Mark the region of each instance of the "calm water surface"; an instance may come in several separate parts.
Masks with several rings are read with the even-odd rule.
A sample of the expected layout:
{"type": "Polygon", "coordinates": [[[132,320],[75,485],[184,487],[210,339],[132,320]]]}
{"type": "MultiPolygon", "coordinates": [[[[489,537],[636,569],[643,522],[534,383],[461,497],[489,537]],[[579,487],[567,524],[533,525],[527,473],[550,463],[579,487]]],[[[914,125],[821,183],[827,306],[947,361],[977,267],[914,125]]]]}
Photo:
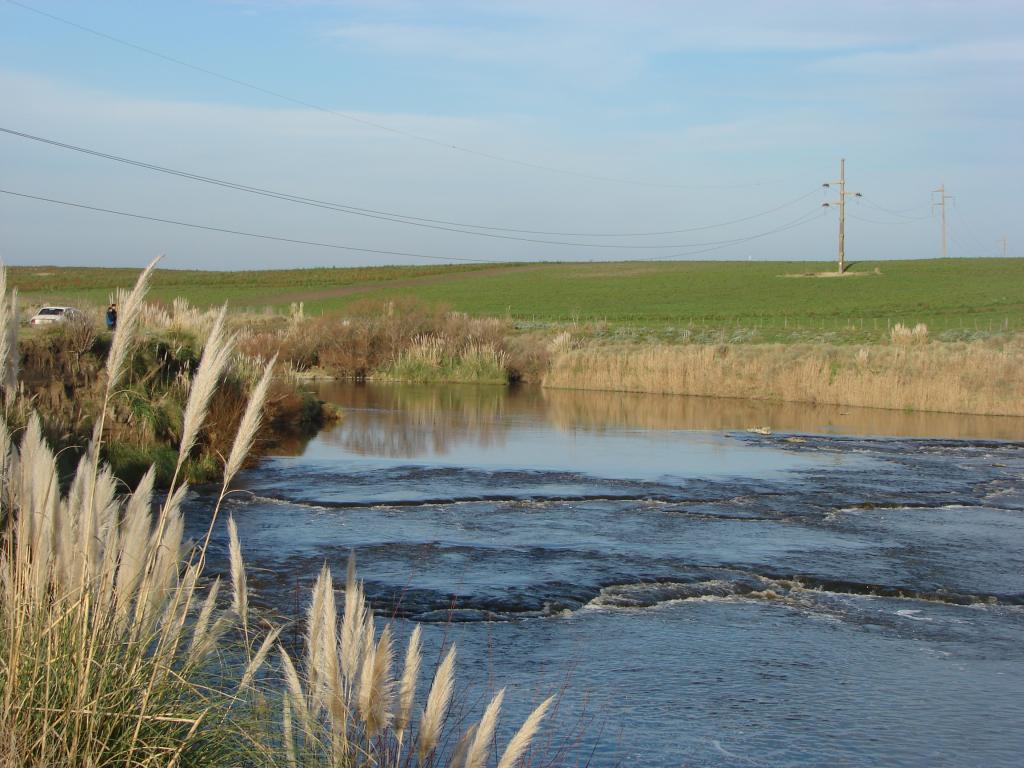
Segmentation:
{"type": "MultiPolygon", "coordinates": [[[[569,682],[558,715],[562,739],[576,726],[589,724],[581,743],[569,745],[571,764],[669,766],[1018,766],[1024,763],[1024,433],[1021,421],[772,405],[694,398],[487,388],[326,385],[320,395],[345,408],[345,419],[314,438],[298,456],[267,458],[243,477],[245,491],[230,501],[261,603],[292,617],[301,614],[311,581],[324,560],[342,577],[347,553],[354,547],[374,608],[407,632],[412,620],[426,622],[428,643],[454,640],[460,646],[460,679],[478,686],[507,685],[507,731],[543,696],[569,682]],[[748,432],[751,427],[771,427],[771,435],[748,432]]],[[[201,531],[206,500],[195,497],[188,523],[201,531]]]]}

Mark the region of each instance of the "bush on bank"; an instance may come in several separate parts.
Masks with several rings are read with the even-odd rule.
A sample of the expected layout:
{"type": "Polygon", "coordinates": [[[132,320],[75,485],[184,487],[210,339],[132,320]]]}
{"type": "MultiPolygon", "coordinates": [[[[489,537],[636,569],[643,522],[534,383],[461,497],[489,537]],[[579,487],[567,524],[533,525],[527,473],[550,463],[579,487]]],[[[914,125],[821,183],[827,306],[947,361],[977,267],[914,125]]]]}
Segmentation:
{"type": "Polygon", "coordinates": [[[518,336],[510,320],[496,318],[477,318],[412,299],[377,302],[359,302],[348,308],[345,315],[310,318],[294,315],[288,322],[279,324],[255,323],[242,333],[239,342],[240,349],[250,354],[262,349],[277,354],[281,361],[299,371],[318,371],[324,375],[341,378],[436,382],[447,381],[499,383],[522,380],[539,381],[547,361],[544,342],[518,336]]]}
{"type": "MultiPolygon", "coordinates": [[[[117,477],[134,487],[151,465],[155,468],[157,486],[164,487],[170,482],[183,424],[184,408],[202,347],[201,329],[146,328],[128,358],[123,380],[107,406],[101,455],[117,477]]],[[[111,345],[111,334],[96,331],[86,318],[72,323],[54,324],[23,340],[18,344],[21,395],[38,412],[43,433],[58,450],[60,475],[67,479],[91,436],[104,404],[105,366],[111,345]]],[[[252,359],[223,376],[211,398],[205,426],[183,469],[189,482],[210,482],[220,478],[219,457],[226,453],[256,379],[256,359],[252,359]]],[[[288,374],[274,379],[265,407],[264,425],[256,439],[256,453],[272,448],[282,437],[313,432],[333,414],[288,374]]],[[[25,427],[24,414],[9,414],[13,427],[25,427]]]]}

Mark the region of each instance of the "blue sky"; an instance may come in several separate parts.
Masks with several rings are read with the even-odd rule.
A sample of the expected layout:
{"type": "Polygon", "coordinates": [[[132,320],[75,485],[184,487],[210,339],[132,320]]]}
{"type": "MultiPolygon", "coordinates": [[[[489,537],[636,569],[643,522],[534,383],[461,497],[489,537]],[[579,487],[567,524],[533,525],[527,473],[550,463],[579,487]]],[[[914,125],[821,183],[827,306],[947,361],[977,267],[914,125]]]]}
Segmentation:
{"type": "MultiPolygon", "coordinates": [[[[0,0],[0,126],[139,160],[288,193],[418,217],[539,231],[601,233],[683,230],[774,211],[738,224],[670,235],[620,238],[526,236],[570,243],[551,245],[431,230],[255,197],[0,135],[0,189],[164,218],[289,238],[445,258],[490,260],[686,258],[833,259],[836,211],[821,209],[820,183],[833,180],[845,155],[850,188],[866,196],[848,208],[848,259],[931,257],[939,253],[939,223],[929,215],[929,192],[943,182],[956,199],[950,212],[951,256],[996,255],[1005,234],[1013,256],[1024,242],[1018,188],[1024,150],[1024,7],[1018,2],[557,2],[217,0],[166,3],[29,1],[34,8],[277,93],[401,132],[389,131],[245,88],[111,42],[0,0]]],[[[0,195],[0,256],[9,264],[141,264],[162,251],[169,267],[243,268],[428,262],[424,259],[288,244],[133,220],[0,195]]]]}

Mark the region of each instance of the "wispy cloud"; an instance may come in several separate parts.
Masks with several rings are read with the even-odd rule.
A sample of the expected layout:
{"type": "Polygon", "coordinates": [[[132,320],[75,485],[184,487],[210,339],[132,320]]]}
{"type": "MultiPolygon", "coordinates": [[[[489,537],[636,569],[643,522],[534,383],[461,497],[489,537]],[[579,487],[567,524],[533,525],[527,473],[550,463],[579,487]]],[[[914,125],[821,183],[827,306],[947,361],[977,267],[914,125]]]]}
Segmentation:
{"type": "Polygon", "coordinates": [[[963,41],[951,44],[914,48],[906,50],[878,50],[834,57],[820,63],[822,68],[836,71],[882,73],[886,72],[899,73],[909,70],[916,72],[938,68],[959,67],[966,65],[989,65],[1024,64],[1024,37],[1014,37],[963,41]]]}
{"type": "Polygon", "coordinates": [[[742,25],[673,30],[646,28],[635,19],[613,29],[597,29],[583,25],[567,30],[498,30],[481,26],[380,23],[355,23],[327,29],[326,35],[385,52],[402,55],[418,55],[471,60],[535,60],[540,55],[546,58],[560,57],[587,49],[633,51],[633,56],[675,52],[802,52],[856,50],[885,42],[882,38],[863,35],[807,34],[796,30],[742,25]],[[629,46],[613,46],[616,40],[623,44],[627,38],[629,46]]]}
{"type": "Polygon", "coordinates": [[[402,55],[439,57],[472,60],[495,60],[508,59],[512,54],[521,55],[524,46],[521,40],[517,46],[514,36],[480,28],[454,27],[385,23],[360,23],[341,26],[327,31],[327,36],[336,38],[390,53],[402,55]]]}

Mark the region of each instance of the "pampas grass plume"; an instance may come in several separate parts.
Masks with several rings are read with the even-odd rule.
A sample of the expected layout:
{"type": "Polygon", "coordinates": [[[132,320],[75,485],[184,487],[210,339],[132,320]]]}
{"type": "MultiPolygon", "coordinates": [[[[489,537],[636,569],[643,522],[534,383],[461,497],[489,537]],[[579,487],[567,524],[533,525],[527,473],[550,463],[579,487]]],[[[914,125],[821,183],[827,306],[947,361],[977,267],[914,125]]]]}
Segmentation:
{"type": "Polygon", "coordinates": [[[12,290],[9,299],[7,293],[7,277],[6,268],[0,261],[0,384],[8,401],[14,396],[17,389],[18,363],[19,359],[17,339],[18,324],[17,301],[17,289],[12,290]]]}
{"type": "Polygon", "coordinates": [[[452,758],[449,764],[452,768],[464,768],[466,756],[469,746],[473,740],[477,730],[477,724],[472,724],[459,739],[452,754],[452,758]]]}
{"type": "Polygon", "coordinates": [[[331,572],[325,562],[314,586],[313,597],[307,616],[307,644],[308,652],[307,665],[310,687],[310,693],[314,706],[328,709],[333,696],[337,674],[337,627],[336,606],[331,572]]]}
{"type": "Polygon", "coordinates": [[[293,707],[298,715],[305,721],[309,719],[309,710],[305,693],[302,687],[301,681],[291,658],[283,646],[279,645],[279,651],[282,663],[282,670],[284,674],[287,690],[292,700],[293,707]]]}
{"type": "Polygon", "coordinates": [[[224,305],[215,320],[203,351],[199,365],[191,386],[191,391],[183,416],[182,432],[176,469],[177,473],[194,446],[203,422],[207,414],[210,400],[221,377],[231,361],[234,338],[226,334],[225,327],[227,305],[224,305]]]}
{"type": "Polygon", "coordinates": [[[238,687],[240,693],[246,690],[252,682],[255,675],[264,663],[269,652],[276,641],[281,631],[281,627],[275,627],[269,631],[257,652],[247,666],[238,687]]]}
{"type": "Polygon", "coordinates": [[[341,636],[341,660],[344,677],[349,684],[354,681],[359,670],[363,646],[363,638],[366,610],[362,589],[355,577],[355,553],[351,552],[349,558],[345,594],[345,606],[341,636]]]}
{"type": "Polygon", "coordinates": [[[484,712],[471,745],[467,754],[465,768],[483,768],[486,762],[488,750],[491,744],[506,689],[501,689],[494,697],[484,712]]]}
{"type": "Polygon", "coordinates": [[[427,701],[420,725],[418,749],[419,761],[423,762],[427,755],[436,747],[443,722],[446,717],[454,686],[454,667],[457,649],[453,645],[438,668],[427,701]]]}
{"type": "Polygon", "coordinates": [[[225,488],[229,485],[232,479],[241,467],[252,446],[262,421],[263,409],[277,357],[276,354],[266,366],[260,379],[253,391],[239,426],[233,446],[225,466],[223,484],[225,488]]]}
{"type": "Polygon", "coordinates": [[[192,637],[189,650],[189,663],[197,663],[202,657],[202,649],[206,647],[206,643],[211,629],[211,620],[221,585],[221,581],[218,576],[210,586],[206,598],[203,603],[193,628],[192,637]]]}
{"type": "Polygon", "coordinates": [[[244,632],[248,632],[248,598],[246,576],[236,525],[232,515],[228,519],[230,569],[232,584],[232,609],[239,618],[244,632]]]}
{"type": "Polygon", "coordinates": [[[107,361],[107,389],[106,398],[108,402],[111,395],[116,388],[125,370],[129,352],[140,320],[141,312],[151,275],[162,256],[158,256],[150,262],[138,277],[135,287],[120,302],[117,327],[115,331],[107,361]]]}
{"type": "Polygon", "coordinates": [[[527,718],[519,730],[509,742],[496,768],[513,768],[529,746],[554,700],[553,696],[543,701],[527,718]]]}
{"type": "Polygon", "coordinates": [[[366,652],[360,687],[360,713],[364,721],[367,735],[371,737],[379,732],[389,724],[393,693],[393,682],[391,678],[391,668],[393,660],[393,651],[390,625],[386,625],[381,633],[379,640],[374,648],[371,644],[372,652],[366,652]]]}
{"type": "Polygon", "coordinates": [[[394,730],[399,734],[405,731],[408,725],[415,695],[415,691],[421,663],[421,652],[420,648],[421,634],[421,627],[417,624],[410,638],[407,647],[403,674],[400,682],[398,707],[394,720],[394,730]]]}

